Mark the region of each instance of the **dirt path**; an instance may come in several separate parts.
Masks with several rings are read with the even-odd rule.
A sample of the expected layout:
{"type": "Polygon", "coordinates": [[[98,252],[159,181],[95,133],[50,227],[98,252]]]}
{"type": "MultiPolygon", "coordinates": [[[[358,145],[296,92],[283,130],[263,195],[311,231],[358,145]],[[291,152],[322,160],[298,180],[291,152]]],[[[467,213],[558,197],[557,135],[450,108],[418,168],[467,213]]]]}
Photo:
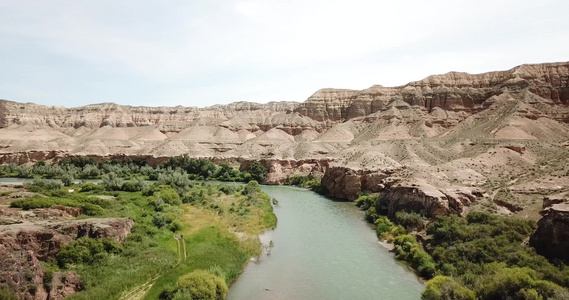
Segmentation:
{"type": "Polygon", "coordinates": [[[118,299],[122,300],[142,300],[148,291],[152,286],[158,277],[155,277],[140,285],[136,286],[118,299]]]}
{"type": "MultiPolygon", "coordinates": [[[[118,300],[142,300],[150,289],[154,283],[160,276],[158,276],[148,280],[148,281],[140,285],[134,287],[128,291],[123,292],[124,296],[123,294],[118,300]]],[[[187,257],[186,244],[184,240],[181,236],[173,235],[177,243],[177,251],[179,258],[178,262],[174,268],[178,266],[181,263],[186,261],[187,257]]]]}

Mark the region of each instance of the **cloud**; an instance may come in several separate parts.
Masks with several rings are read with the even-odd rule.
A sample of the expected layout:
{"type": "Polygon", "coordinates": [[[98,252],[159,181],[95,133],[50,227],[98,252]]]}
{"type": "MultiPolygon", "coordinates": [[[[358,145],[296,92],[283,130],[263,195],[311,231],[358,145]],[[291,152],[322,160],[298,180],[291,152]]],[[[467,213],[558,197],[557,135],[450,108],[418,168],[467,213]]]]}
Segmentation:
{"type": "Polygon", "coordinates": [[[274,100],[303,100],[320,87],[364,88],[373,84],[398,85],[435,73],[443,73],[451,70],[477,72],[509,68],[521,63],[566,60],[563,51],[569,44],[568,4],[560,0],[528,1],[466,1],[462,0],[404,1],[317,1],[235,0],[198,2],[190,1],[60,1],[0,0],[0,10],[6,13],[0,21],[0,52],[4,57],[0,67],[8,72],[0,76],[4,87],[11,85],[19,88],[0,88],[0,98],[55,104],[49,95],[60,95],[64,105],[109,99],[122,103],[154,105],[157,98],[163,103],[203,106],[239,100],[269,101],[274,100]],[[26,65],[23,69],[16,62],[26,65]]]}

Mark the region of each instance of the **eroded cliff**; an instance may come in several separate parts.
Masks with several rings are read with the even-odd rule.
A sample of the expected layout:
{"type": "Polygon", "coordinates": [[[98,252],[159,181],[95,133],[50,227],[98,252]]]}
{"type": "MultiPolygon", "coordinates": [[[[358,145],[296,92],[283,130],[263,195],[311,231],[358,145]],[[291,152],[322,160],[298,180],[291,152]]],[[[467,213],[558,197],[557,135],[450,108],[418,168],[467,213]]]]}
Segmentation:
{"type": "Polygon", "coordinates": [[[362,190],[382,193],[397,201],[387,205],[395,210],[419,203],[433,208],[433,214],[446,213],[464,214],[471,203],[505,214],[535,212],[533,194],[548,194],[569,190],[569,144],[569,62],[518,66],[506,71],[471,74],[456,72],[433,76],[398,87],[373,86],[362,91],[330,89],[319,90],[302,103],[282,102],[259,104],[245,102],[201,108],[187,107],[133,107],[106,103],[74,108],[52,107],[0,100],[0,163],[31,163],[42,160],[57,160],[63,157],[78,156],[131,158],[157,165],[170,157],[184,154],[213,160],[239,163],[244,170],[252,161],[261,161],[268,169],[267,183],[280,184],[294,174],[324,174],[322,185],[329,195],[353,200],[362,190]],[[480,190],[475,199],[461,194],[463,189],[480,190]],[[434,205],[427,199],[438,199],[434,205]]]}

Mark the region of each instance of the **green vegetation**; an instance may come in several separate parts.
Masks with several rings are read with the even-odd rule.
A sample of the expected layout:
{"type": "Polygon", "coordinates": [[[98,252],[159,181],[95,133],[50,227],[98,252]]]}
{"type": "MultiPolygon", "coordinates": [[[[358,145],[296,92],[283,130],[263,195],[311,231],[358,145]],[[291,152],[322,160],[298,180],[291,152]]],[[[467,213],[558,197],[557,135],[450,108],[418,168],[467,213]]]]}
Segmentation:
{"type": "Polygon", "coordinates": [[[220,300],[225,299],[228,292],[228,287],[224,277],[209,272],[204,270],[196,270],[183,276],[178,280],[176,289],[163,293],[161,298],[174,299],[191,299],[220,300]]]}
{"type": "Polygon", "coordinates": [[[80,238],[63,247],[56,257],[57,264],[60,268],[64,268],[70,265],[77,264],[91,264],[100,262],[106,258],[110,254],[120,254],[122,251],[122,246],[119,244],[110,240],[104,239],[80,238]]]}
{"type": "MultiPolygon", "coordinates": [[[[183,156],[169,161],[166,166],[154,168],[131,162],[106,161],[98,163],[89,158],[74,158],[65,160],[54,166],[39,163],[31,167],[8,165],[0,166],[1,174],[26,174],[39,176],[27,186],[36,196],[11,202],[9,206],[26,210],[61,205],[79,208],[86,216],[131,218],[135,222],[131,233],[121,245],[106,239],[81,238],[65,245],[53,260],[44,264],[47,283],[54,272],[75,271],[81,276],[84,290],[72,295],[69,299],[115,299],[146,286],[145,299],[188,299],[189,294],[194,299],[223,299],[227,293],[227,285],[237,276],[248,259],[261,253],[262,247],[257,235],[267,229],[276,227],[276,220],[269,196],[261,192],[259,184],[254,180],[245,185],[214,185],[193,182],[190,178],[211,178],[229,180],[252,178],[249,173],[236,170],[227,164],[222,164],[218,167],[206,160],[192,160],[183,156]],[[71,178],[86,178],[102,178],[101,184],[88,183],[73,184],[71,178]],[[60,181],[47,178],[59,178],[65,182],[66,188],[60,181]],[[150,177],[158,182],[149,184],[150,177]],[[188,170],[196,173],[188,174],[188,170]]],[[[4,291],[0,289],[0,297],[4,291]]]]}
{"type": "Polygon", "coordinates": [[[355,205],[361,209],[365,211],[366,211],[372,207],[375,206],[377,199],[377,195],[363,195],[358,197],[355,201],[355,205]]]}
{"type": "MultiPolygon", "coordinates": [[[[535,226],[535,222],[482,212],[472,212],[465,218],[454,215],[439,217],[426,227],[427,238],[421,243],[412,235],[407,234],[408,231],[422,230],[428,222],[426,218],[415,212],[398,212],[391,220],[385,216],[377,215],[373,205],[366,209],[366,219],[375,223],[378,237],[394,243],[396,258],[407,261],[419,275],[430,280],[422,295],[423,299],[431,300],[438,299],[569,299],[569,268],[560,262],[551,262],[536,253],[526,242],[535,226]]],[[[369,202],[365,195],[357,199],[357,204],[365,209],[369,202]]]]}
{"type": "Polygon", "coordinates": [[[155,167],[148,166],[145,162],[135,162],[131,160],[105,159],[98,161],[90,157],[83,157],[63,158],[59,163],[50,165],[43,161],[38,162],[32,166],[11,164],[0,165],[0,177],[8,177],[50,179],[60,179],[60,181],[49,181],[68,186],[72,185],[75,179],[102,179],[110,190],[122,190],[135,191],[131,189],[144,190],[137,186],[141,179],[150,180],[162,180],[166,181],[179,180],[181,176],[188,180],[213,180],[243,182],[247,182],[253,179],[261,182],[267,173],[267,169],[257,162],[251,164],[249,172],[243,172],[233,167],[228,162],[223,162],[218,165],[205,159],[193,159],[186,155],[171,158],[162,165],[155,167]],[[122,186],[130,179],[134,180],[122,186]]]}
{"type": "Polygon", "coordinates": [[[475,293],[471,290],[466,288],[459,283],[456,282],[453,278],[439,275],[435,277],[428,282],[425,290],[422,294],[422,299],[425,300],[454,299],[459,300],[475,300],[476,298],[475,293]]]}
{"type": "Polygon", "coordinates": [[[400,235],[395,238],[394,243],[396,251],[396,258],[409,262],[419,275],[425,278],[430,278],[434,276],[436,272],[436,265],[433,259],[423,248],[417,241],[413,235],[400,235]]]}
{"type": "Polygon", "coordinates": [[[287,177],[286,182],[286,184],[291,185],[298,186],[303,188],[307,188],[311,190],[319,192],[318,191],[320,190],[321,184],[320,178],[316,177],[313,177],[309,175],[295,175],[292,177],[287,177]]]}
{"type": "Polygon", "coordinates": [[[250,173],[252,179],[257,181],[260,182],[263,180],[267,173],[267,169],[262,165],[258,162],[253,162],[255,163],[252,163],[249,169],[249,173],[250,173]]]}
{"type": "Polygon", "coordinates": [[[17,300],[19,299],[17,295],[6,285],[4,284],[0,284],[0,299],[5,300],[17,300]]]}

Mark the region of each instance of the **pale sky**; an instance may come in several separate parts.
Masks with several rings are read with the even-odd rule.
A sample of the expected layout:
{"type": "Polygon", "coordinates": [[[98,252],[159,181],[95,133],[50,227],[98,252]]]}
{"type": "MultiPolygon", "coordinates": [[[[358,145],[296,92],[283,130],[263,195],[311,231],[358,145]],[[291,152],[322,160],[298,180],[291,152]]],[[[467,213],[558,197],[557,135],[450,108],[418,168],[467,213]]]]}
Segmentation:
{"type": "Polygon", "coordinates": [[[507,69],[526,63],[569,61],[569,0],[468,0],[335,1],[331,0],[204,1],[181,1],[25,0],[0,0],[0,99],[71,107],[104,102],[132,105],[161,106],[206,106],[241,101],[265,102],[274,101],[303,101],[321,87],[364,89],[374,84],[397,86],[432,75],[455,71],[474,73],[507,69]]]}

